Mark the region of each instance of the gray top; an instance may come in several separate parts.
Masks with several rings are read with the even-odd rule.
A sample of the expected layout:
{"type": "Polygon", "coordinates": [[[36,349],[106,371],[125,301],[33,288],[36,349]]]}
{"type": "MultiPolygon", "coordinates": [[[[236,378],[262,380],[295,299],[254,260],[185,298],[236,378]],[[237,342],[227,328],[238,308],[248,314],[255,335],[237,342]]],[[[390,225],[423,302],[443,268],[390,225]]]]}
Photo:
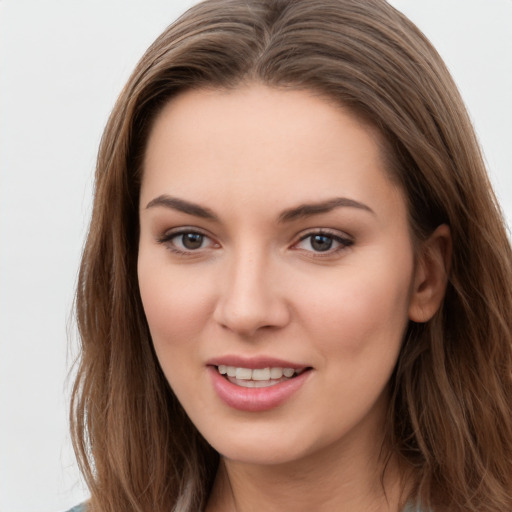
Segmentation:
{"type": "Polygon", "coordinates": [[[83,503],[79,505],[78,505],[67,511],[68,512],[86,512],[86,505],[87,504],[83,503]]]}
{"type": "MultiPolygon", "coordinates": [[[[79,505],[78,505],[67,511],[68,512],[86,512],[86,504],[84,503],[79,505]]],[[[403,511],[404,512],[421,512],[421,510],[413,505],[407,505],[403,511]]]]}

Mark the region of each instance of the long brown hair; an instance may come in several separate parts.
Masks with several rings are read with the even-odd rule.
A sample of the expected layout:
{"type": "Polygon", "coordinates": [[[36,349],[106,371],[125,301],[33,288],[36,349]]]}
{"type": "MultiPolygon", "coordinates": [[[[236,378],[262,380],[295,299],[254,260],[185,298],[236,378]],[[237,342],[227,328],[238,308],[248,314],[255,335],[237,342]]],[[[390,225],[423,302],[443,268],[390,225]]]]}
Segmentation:
{"type": "Polygon", "coordinates": [[[413,237],[421,242],[441,223],[449,224],[453,240],[453,260],[444,304],[432,320],[424,324],[410,324],[391,384],[391,402],[387,427],[392,449],[410,470],[408,499],[423,506],[456,511],[501,512],[512,509],[512,348],[511,323],[512,301],[512,254],[501,214],[490,186],[474,132],[459,94],[442,60],[422,33],[406,18],[382,0],[208,0],[191,9],[160,36],[142,58],[117,101],[102,138],[97,165],[93,215],[81,265],[76,302],[77,319],[81,338],[81,354],[70,410],[75,451],[91,492],[91,511],[198,511],[204,507],[216,472],[219,457],[191,424],[161,372],[152,345],[137,285],[138,207],[142,158],[148,133],[157,112],[180,90],[202,87],[232,88],[244,82],[256,81],[273,87],[315,90],[366,119],[379,129],[385,138],[390,172],[406,193],[413,237]]]}

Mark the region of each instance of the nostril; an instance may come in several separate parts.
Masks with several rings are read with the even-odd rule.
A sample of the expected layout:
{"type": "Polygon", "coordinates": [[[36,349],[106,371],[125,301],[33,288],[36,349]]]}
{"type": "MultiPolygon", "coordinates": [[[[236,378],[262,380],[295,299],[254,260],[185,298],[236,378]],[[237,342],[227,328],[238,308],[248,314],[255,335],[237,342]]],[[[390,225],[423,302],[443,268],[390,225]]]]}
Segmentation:
{"type": "Polygon", "coordinates": [[[256,287],[246,287],[240,286],[220,299],[214,312],[213,318],[221,327],[244,336],[252,336],[260,331],[267,331],[281,328],[289,322],[290,316],[286,303],[276,295],[256,287]]]}

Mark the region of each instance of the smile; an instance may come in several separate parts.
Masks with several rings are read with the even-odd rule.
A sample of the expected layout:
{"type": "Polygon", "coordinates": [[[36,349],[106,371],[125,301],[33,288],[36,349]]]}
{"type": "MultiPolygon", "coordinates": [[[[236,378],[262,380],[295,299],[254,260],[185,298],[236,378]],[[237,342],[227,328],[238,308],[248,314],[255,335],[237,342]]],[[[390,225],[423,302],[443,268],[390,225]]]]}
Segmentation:
{"type": "Polygon", "coordinates": [[[302,373],[303,369],[298,370],[291,368],[275,367],[257,368],[253,369],[249,368],[224,365],[218,365],[217,370],[220,374],[225,376],[230,383],[243,387],[250,388],[260,388],[273,386],[286,381],[302,373]]]}
{"type": "Polygon", "coordinates": [[[228,357],[221,361],[209,361],[208,368],[213,388],[221,400],[231,408],[248,412],[261,412],[275,408],[288,401],[297,393],[309,378],[313,369],[310,367],[298,365],[294,368],[282,361],[265,358],[244,361],[243,358],[228,357]]]}

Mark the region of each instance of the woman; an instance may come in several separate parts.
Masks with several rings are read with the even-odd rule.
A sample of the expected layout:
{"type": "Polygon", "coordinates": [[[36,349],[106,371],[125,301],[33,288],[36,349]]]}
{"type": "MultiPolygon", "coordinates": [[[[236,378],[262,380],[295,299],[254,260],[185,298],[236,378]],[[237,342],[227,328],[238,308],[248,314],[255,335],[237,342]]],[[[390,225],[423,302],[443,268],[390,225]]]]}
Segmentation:
{"type": "Polygon", "coordinates": [[[162,34],[143,57],[121,95],[107,125],[99,153],[93,216],[81,268],[76,307],[83,348],[72,404],[72,422],[76,452],[91,491],[90,511],[148,510],[205,511],[289,510],[368,510],[501,511],[511,509],[511,250],[463,102],[441,59],[416,27],[381,0],[209,0],[193,8],[162,34]]]}

